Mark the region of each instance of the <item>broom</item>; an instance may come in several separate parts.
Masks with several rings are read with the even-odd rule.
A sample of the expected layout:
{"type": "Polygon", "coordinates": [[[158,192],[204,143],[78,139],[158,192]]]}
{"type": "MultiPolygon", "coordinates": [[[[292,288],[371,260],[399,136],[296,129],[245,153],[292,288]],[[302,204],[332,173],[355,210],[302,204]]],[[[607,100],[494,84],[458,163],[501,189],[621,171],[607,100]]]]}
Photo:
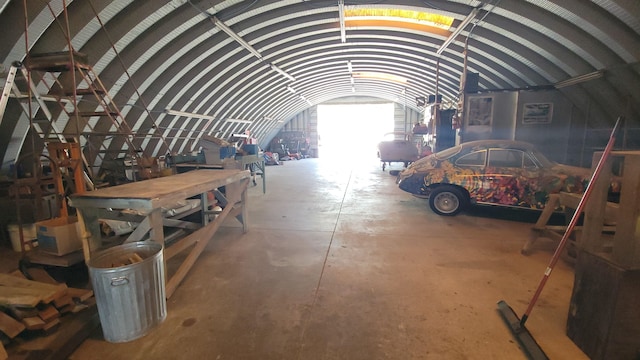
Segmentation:
{"type": "Polygon", "coordinates": [[[621,121],[623,117],[618,117],[612,131],[608,142],[581,199],[563,236],[552,257],[536,290],[523,315],[519,318],[511,307],[503,300],[498,301],[498,311],[510,329],[512,333],[530,359],[539,360],[549,359],[526,328],[525,324],[547,281],[552,271],[560,257],[565,245],[575,226],[586,203],[592,191],[593,185],[599,176],[610,153],[615,143],[615,137],[621,121]]]}

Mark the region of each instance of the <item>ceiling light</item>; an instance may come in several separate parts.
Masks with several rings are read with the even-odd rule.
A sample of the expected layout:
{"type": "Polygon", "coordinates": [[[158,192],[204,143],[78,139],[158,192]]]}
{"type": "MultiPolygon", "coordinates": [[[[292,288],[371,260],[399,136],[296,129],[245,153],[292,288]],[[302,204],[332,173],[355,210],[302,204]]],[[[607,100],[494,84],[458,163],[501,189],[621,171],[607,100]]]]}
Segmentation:
{"type": "Polygon", "coordinates": [[[480,8],[474,8],[472,11],[459,25],[449,36],[439,48],[436,52],[440,56],[442,53],[455,39],[464,29],[475,17],[480,10],[480,8]]]}
{"type": "Polygon", "coordinates": [[[351,75],[355,78],[365,78],[372,79],[385,80],[404,84],[408,83],[408,79],[403,77],[391,74],[378,72],[355,72],[351,75]]]}
{"type": "Polygon", "coordinates": [[[353,71],[353,70],[352,66],[351,61],[347,61],[347,65],[349,73],[352,73],[353,71]]]}
{"type": "Polygon", "coordinates": [[[251,120],[237,119],[233,119],[229,118],[231,119],[226,119],[225,122],[240,123],[252,123],[252,121],[251,120]]]}
{"type": "Polygon", "coordinates": [[[554,88],[561,88],[570,86],[596,79],[600,78],[604,76],[604,70],[599,70],[594,72],[578,76],[562,81],[556,83],[554,88]]]}
{"type": "Polygon", "coordinates": [[[295,89],[289,85],[287,86],[287,90],[294,94],[296,93],[295,89]]]}
{"type": "Polygon", "coordinates": [[[181,111],[170,109],[165,109],[165,113],[170,115],[187,117],[194,118],[213,120],[217,120],[216,119],[215,115],[206,115],[202,114],[192,113],[181,111]]]}
{"type": "Polygon", "coordinates": [[[292,81],[296,81],[295,77],[294,77],[278,67],[274,64],[271,63],[270,65],[271,69],[279,73],[285,77],[292,81]]]}
{"type": "Polygon", "coordinates": [[[355,82],[353,75],[352,77],[351,75],[350,80],[351,84],[354,84],[355,82]]]}
{"type": "Polygon", "coordinates": [[[214,16],[209,17],[215,26],[216,26],[224,32],[243,46],[247,50],[253,54],[259,59],[262,60],[262,55],[254,48],[240,36],[236,33],[223,22],[218,19],[214,16]]]}

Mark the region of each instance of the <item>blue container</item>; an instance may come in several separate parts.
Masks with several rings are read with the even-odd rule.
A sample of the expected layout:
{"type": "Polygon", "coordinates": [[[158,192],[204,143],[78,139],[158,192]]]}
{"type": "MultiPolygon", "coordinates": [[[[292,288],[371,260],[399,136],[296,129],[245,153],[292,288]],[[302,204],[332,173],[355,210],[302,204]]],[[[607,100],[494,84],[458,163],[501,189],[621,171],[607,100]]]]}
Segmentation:
{"type": "Polygon", "coordinates": [[[246,153],[250,155],[254,155],[258,154],[258,145],[256,144],[246,144],[242,146],[242,148],[246,153]]]}
{"type": "Polygon", "coordinates": [[[226,147],[221,147],[220,150],[220,158],[223,159],[228,158],[232,158],[235,156],[236,152],[236,148],[233,146],[228,146],[226,147]]]}

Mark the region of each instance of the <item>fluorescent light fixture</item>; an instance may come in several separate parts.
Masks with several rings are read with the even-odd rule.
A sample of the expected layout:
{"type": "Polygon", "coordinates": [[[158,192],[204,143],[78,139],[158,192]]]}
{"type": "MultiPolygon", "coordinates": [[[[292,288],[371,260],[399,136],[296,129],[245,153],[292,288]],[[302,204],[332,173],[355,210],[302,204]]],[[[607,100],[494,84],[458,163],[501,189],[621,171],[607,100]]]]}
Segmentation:
{"type": "Polygon", "coordinates": [[[287,86],[287,90],[294,94],[296,93],[295,89],[289,85],[287,86]]]}
{"type": "Polygon", "coordinates": [[[408,84],[408,79],[403,77],[391,74],[378,72],[355,72],[351,75],[355,78],[362,78],[382,80],[390,81],[399,83],[404,84],[408,84]]]}
{"type": "Polygon", "coordinates": [[[192,113],[181,111],[170,109],[165,109],[165,113],[170,115],[187,117],[194,118],[213,120],[217,120],[215,115],[206,115],[202,114],[192,113]]]}
{"type": "Polygon", "coordinates": [[[338,7],[339,5],[339,13],[340,29],[341,41],[342,43],[346,43],[346,38],[345,19],[344,4],[344,0],[339,0],[338,7]]]}
{"type": "Polygon", "coordinates": [[[307,99],[302,95],[300,95],[299,98],[304,101],[307,99]]]}
{"type": "Polygon", "coordinates": [[[352,73],[353,71],[353,70],[352,66],[351,61],[347,61],[347,65],[349,73],[352,73]]]}
{"type": "Polygon", "coordinates": [[[439,48],[436,52],[440,56],[442,53],[455,39],[464,29],[475,17],[480,10],[480,8],[474,8],[472,11],[460,24],[449,36],[439,48]]]}
{"type": "Polygon", "coordinates": [[[352,92],[355,93],[356,91],[355,87],[353,85],[352,87],[352,92]]]}
{"type": "Polygon", "coordinates": [[[250,136],[246,134],[232,134],[233,137],[242,138],[247,138],[250,136]]]}
{"type": "Polygon", "coordinates": [[[578,76],[565,80],[556,83],[554,88],[561,88],[570,86],[596,79],[600,78],[604,76],[604,70],[599,70],[594,72],[578,76]]]}
{"type": "Polygon", "coordinates": [[[214,16],[209,17],[214,24],[214,25],[224,32],[228,35],[235,40],[247,50],[253,54],[259,59],[262,60],[262,55],[254,48],[240,36],[236,33],[223,22],[214,16]]]}
{"type": "Polygon", "coordinates": [[[350,81],[352,85],[355,83],[354,77],[352,76],[350,76],[350,81]]]}
{"type": "Polygon", "coordinates": [[[292,81],[296,81],[295,77],[294,77],[278,67],[274,64],[272,63],[268,64],[270,65],[271,69],[277,72],[283,76],[287,78],[292,81]]]}
{"type": "Polygon", "coordinates": [[[252,121],[250,120],[238,119],[234,119],[228,118],[230,119],[226,119],[225,122],[240,123],[252,123],[252,121]]]}

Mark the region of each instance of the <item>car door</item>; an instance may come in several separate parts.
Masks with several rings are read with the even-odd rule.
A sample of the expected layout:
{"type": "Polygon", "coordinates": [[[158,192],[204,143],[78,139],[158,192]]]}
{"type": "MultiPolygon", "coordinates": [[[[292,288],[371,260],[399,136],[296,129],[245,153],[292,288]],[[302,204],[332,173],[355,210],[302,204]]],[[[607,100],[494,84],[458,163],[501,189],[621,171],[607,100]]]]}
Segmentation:
{"type": "Polygon", "coordinates": [[[448,175],[451,183],[462,187],[469,192],[471,203],[482,202],[486,192],[485,185],[483,180],[487,158],[487,149],[481,149],[463,155],[456,159],[454,169],[454,173],[448,175]]]}
{"type": "Polygon", "coordinates": [[[487,165],[485,169],[483,180],[483,186],[486,190],[484,201],[490,203],[500,205],[513,206],[532,207],[532,202],[536,195],[531,193],[532,185],[537,182],[540,175],[540,169],[529,155],[524,151],[517,149],[493,148],[488,151],[487,165]]]}

